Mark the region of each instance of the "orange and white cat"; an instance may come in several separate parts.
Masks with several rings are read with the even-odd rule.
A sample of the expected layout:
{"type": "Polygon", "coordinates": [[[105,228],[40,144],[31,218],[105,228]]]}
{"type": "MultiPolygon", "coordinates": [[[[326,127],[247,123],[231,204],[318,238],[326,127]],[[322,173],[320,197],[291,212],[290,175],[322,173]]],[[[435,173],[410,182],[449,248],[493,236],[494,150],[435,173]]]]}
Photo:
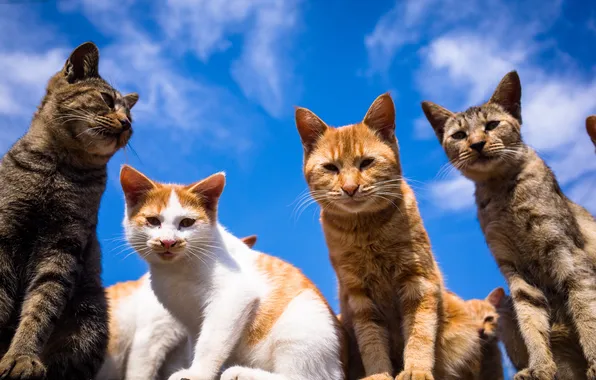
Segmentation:
{"type": "Polygon", "coordinates": [[[345,378],[342,360],[343,331],[331,309],[314,284],[296,268],[280,259],[253,250],[222,227],[217,220],[218,201],[225,184],[225,176],[221,172],[188,186],[157,183],[129,166],[123,166],[120,177],[126,200],[125,232],[132,246],[150,265],[152,291],[170,313],[187,329],[193,340],[193,358],[190,366],[171,375],[169,380],[208,380],[218,378],[225,380],[308,380],[319,379],[332,380],[345,378]]]}
{"type": "MultiPolygon", "coordinates": [[[[192,346],[185,327],[171,315],[158,300],[151,288],[150,274],[148,273],[137,280],[118,283],[106,288],[109,310],[109,338],[108,351],[104,362],[96,378],[98,380],[166,380],[173,372],[189,366],[192,355],[192,346]]],[[[252,249],[257,239],[256,234],[240,239],[252,249]]]]}

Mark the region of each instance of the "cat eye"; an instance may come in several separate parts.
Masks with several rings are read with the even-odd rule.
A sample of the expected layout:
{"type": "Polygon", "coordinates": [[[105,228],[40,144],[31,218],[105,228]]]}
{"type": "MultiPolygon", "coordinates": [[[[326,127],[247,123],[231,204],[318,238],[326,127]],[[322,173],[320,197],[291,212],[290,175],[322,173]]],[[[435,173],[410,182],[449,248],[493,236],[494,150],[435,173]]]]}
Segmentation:
{"type": "Polygon", "coordinates": [[[368,167],[374,162],[374,159],[372,158],[366,158],[362,160],[360,164],[360,170],[366,169],[368,167]]]}
{"type": "Polygon", "coordinates": [[[494,316],[487,316],[485,319],[485,323],[490,323],[494,322],[494,318],[495,320],[494,316]]]}
{"type": "Polygon", "coordinates": [[[453,139],[460,140],[461,140],[467,137],[467,134],[465,132],[461,131],[455,133],[451,136],[453,139]]]}
{"type": "Polygon", "coordinates": [[[185,218],[181,220],[179,224],[179,227],[183,228],[187,228],[192,226],[195,222],[195,219],[189,218],[185,218]]]}
{"type": "Polygon", "coordinates": [[[113,96],[107,93],[102,92],[101,95],[104,101],[109,108],[113,109],[115,105],[113,96]]]}
{"type": "Polygon", "coordinates": [[[146,219],[147,223],[151,226],[157,227],[161,225],[161,221],[156,217],[147,217],[146,219]]]}
{"type": "Polygon", "coordinates": [[[336,165],[331,163],[328,163],[323,165],[323,167],[327,170],[335,173],[339,173],[339,169],[336,165]]]}
{"type": "Polygon", "coordinates": [[[485,130],[488,131],[495,129],[500,123],[500,121],[496,120],[498,121],[491,121],[487,122],[485,126],[485,130]]]}

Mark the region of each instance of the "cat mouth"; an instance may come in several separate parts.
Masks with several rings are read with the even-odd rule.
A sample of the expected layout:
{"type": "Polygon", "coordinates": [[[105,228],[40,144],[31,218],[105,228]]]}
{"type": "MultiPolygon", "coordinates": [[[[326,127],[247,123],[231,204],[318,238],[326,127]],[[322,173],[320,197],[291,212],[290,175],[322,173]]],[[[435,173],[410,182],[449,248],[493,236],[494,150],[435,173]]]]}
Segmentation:
{"type": "Polygon", "coordinates": [[[166,252],[158,252],[158,255],[162,260],[169,261],[173,259],[177,256],[176,254],[169,251],[164,251],[166,252]]]}

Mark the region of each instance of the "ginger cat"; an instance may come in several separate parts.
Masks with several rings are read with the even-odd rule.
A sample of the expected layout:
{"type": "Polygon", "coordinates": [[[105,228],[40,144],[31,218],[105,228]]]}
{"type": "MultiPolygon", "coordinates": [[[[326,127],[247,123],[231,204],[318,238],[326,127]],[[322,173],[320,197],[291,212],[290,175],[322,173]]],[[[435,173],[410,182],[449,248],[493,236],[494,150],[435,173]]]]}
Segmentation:
{"type": "MultiPolygon", "coordinates": [[[[557,369],[556,375],[558,380],[576,380],[587,379],[586,373],[588,368],[587,362],[584,356],[574,328],[555,320],[551,326],[550,337],[550,343],[557,369]]],[[[504,288],[497,288],[489,294],[499,316],[498,334],[514,367],[518,370],[528,367],[529,357],[527,349],[520,331],[517,317],[514,310],[512,298],[505,294],[504,288]]]]}
{"type": "Polygon", "coordinates": [[[126,235],[132,245],[150,266],[152,290],[162,304],[186,329],[192,337],[194,348],[191,366],[171,374],[169,380],[251,379],[268,380],[302,380],[319,379],[340,380],[344,378],[344,369],[342,361],[343,331],[331,309],[314,284],[295,267],[277,258],[253,250],[222,227],[217,220],[218,201],[225,184],[225,176],[221,172],[189,186],[156,183],[129,166],[123,166],[120,177],[126,200],[125,227],[126,235]]]}
{"type": "MultiPolygon", "coordinates": [[[[116,283],[106,289],[109,311],[109,341],[107,355],[102,367],[96,378],[98,380],[165,380],[174,372],[188,366],[192,357],[192,347],[186,330],[183,325],[172,316],[157,299],[151,288],[150,274],[146,273],[139,280],[116,283]]],[[[257,240],[256,234],[240,239],[247,245],[252,248],[257,240]]]]}
{"type": "Polygon", "coordinates": [[[499,325],[499,315],[495,307],[499,303],[502,296],[497,291],[493,291],[485,300],[476,299],[468,300],[466,304],[469,312],[474,318],[482,344],[482,358],[480,374],[480,379],[487,380],[503,380],[504,376],[501,351],[499,347],[498,327],[499,325]]]}
{"type": "Polygon", "coordinates": [[[312,112],[304,108],[296,108],[295,119],[304,149],[304,174],[312,195],[322,208],[321,220],[332,264],[338,277],[341,320],[350,336],[350,379],[365,374],[370,379],[392,379],[397,370],[399,380],[448,379],[474,378],[480,363],[480,339],[463,300],[451,294],[443,295],[443,281],[418,209],[414,194],[403,178],[395,132],[395,112],[393,102],[388,93],[375,99],[361,123],[338,128],[331,128],[312,112]],[[360,368],[359,355],[364,368],[360,368]]]}
{"type": "Polygon", "coordinates": [[[596,115],[590,115],[586,120],[586,128],[588,135],[590,138],[596,149],[596,115]]]}

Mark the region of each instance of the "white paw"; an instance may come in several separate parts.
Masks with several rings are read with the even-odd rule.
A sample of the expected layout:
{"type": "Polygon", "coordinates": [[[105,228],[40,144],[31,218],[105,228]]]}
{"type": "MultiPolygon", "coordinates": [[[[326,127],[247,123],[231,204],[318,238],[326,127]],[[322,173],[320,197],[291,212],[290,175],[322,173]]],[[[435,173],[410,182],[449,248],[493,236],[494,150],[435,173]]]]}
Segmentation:
{"type": "Polygon", "coordinates": [[[231,367],[224,371],[219,380],[258,380],[258,375],[260,371],[253,369],[239,366],[231,367]]]}
{"type": "Polygon", "coordinates": [[[205,380],[203,377],[199,376],[196,372],[192,371],[189,369],[186,369],[175,372],[167,379],[170,380],[205,380]]]}

